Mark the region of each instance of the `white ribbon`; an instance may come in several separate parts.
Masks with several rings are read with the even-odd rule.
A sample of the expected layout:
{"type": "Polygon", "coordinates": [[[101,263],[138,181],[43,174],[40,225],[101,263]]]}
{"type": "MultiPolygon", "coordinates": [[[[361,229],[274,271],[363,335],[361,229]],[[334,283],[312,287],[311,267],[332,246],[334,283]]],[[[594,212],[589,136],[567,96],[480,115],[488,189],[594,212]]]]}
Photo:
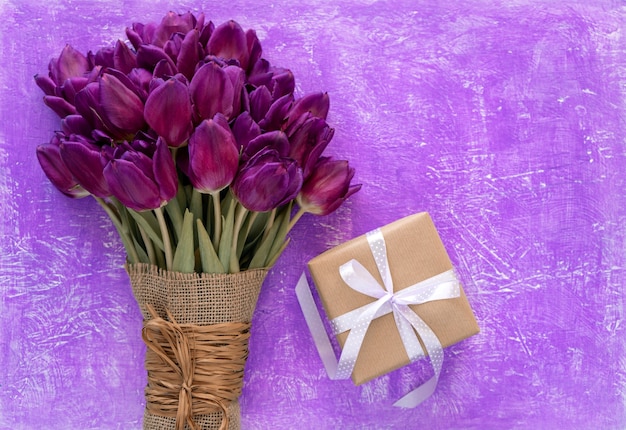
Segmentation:
{"type": "Polygon", "coordinates": [[[367,239],[382,280],[384,287],[356,260],[352,259],[339,268],[341,278],[352,289],[378,300],[333,319],[331,323],[334,335],[350,330],[338,362],[315,304],[304,272],[296,287],[296,294],[316,346],[330,379],[348,379],[352,373],[363,341],[370,324],[376,318],[392,312],[408,357],[412,363],[425,355],[417,336],[422,340],[434,371],[433,377],[397,401],[394,406],[406,408],[413,408],[431,396],[436,387],[443,363],[443,347],[431,328],[408,306],[438,300],[460,297],[459,281],[452,269],[394,293],[392,277],[389,268],[384,237],[379,228],[367,234],[367,239]]]}

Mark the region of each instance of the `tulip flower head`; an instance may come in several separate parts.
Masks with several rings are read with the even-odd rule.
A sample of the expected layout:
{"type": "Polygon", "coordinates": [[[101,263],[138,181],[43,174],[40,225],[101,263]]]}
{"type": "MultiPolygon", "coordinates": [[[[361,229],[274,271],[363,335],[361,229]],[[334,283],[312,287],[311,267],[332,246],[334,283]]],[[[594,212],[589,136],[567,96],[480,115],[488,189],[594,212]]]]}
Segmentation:
{"type": "Polygon", "coordinates": [[[159,23],[135,23],[126,29],[126,42],[121,40],[85,55],[68,44],[48,65],[48,74],[35,75],[35,83],[43,91],[43,101],[62,121],[50,142],[37,147],[37,157],[46,176],[60,192],[75,199],[92,194],[114,220],[132,262],[141,261],[173,269],[173,247],[189,246],[177,242],[192,237],[193,246],[207,246],[206,234],[213,249],[195,250],[178,253],[202,257],[203,268],[194,261],[196,271],[211,270],[238,271],[244,265],[266,267],[275,261],[287,232],[304,211],[316,214],[329,214],[361,187],[350,185],[354,172],[345,161],[332,161],[323,155],[335,132],[326,121],[330,106],[328,93],[319,92],[296,97],[295,77],[289,69],[273,65],[264,58],[260,40],[254,30],[244,30],[240,24],[231,20],[216,26],[202,14],[168,12],[159,23]],[[199,221],[205,231],[183,232],[184,212],[193,213],[193,229],[199,221]],[[230,255],[219,255],[219,264],[209,264],[204,260],[230,249],[230,255]],[[263,258],[247,255],[259,249],[274,253],[263,258]],[[291,215],[293,201],[301,206],[298,217],[291,215]],[[282,223],[272,234],[268,233],[274,222],[282,223]],[[259,233],[259,222],[266,221],[265,230],[259,233]],[[137,214],[133,211],[153,211],[153,215],[137,214]],[[269,212],[255,221],[259,212],[269,212]],[[233,237],[224,237],[223,232],[231,232],[233,237]],[[261,243],[272,239],[278,243],[261,243]]]}

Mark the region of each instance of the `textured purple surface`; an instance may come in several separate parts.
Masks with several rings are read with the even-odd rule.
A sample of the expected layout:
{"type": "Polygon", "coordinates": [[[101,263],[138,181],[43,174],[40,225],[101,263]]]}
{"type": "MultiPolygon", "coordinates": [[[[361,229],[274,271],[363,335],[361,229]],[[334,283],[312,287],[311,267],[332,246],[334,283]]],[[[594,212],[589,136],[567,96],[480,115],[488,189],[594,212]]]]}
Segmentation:
{"type": "MultiPolygon", "coordinates": [[[[291,244],[266,281],[255,317],[242,404],[244,429],[393,429],[416,428],[441,429],[622,429],[626,427],[626,337],[624,332],[626,128],[626,11],[621,1],[581,0],[577,2],[479,1],[447,7],[437,0],[390,2],[355,1],[253,2],[231,1],[204,6],[209,17],[218,23],[230,18],[257,30],[269,61],[293,69],[299,92],[326,90],[332,95],[329,122],[337,129],[329,153],[350,159],[364,188],[336,213],[326,218],[304,217],[293,233],[291,244]],[[292,289],[306,261],[329,247],[408,214],[429,210],[458,270],[483,332],[446,350],[441,382],[433,398],[413,411],[392,409],[391,401],[427,374],[428,368],[421,362],[361,386],[327,380],[297,306],[292,289]]],[[[198,12],[204,3],[136,0],[64,0],[50,3],[31,0],[3,0],[0,28],[0,202],[0,429],[140,429],[143,403],[143,346],[140,338],[141,318],[123,268],[123,249],[112,226],[93,200],[69,201],[49,185],[35,160],[34,147],[48,139],[59,121],[44,105],[32,79],[67,42],[83,51],[114,42],[132,21],[158,20],[167,10],[198,12]]]]}

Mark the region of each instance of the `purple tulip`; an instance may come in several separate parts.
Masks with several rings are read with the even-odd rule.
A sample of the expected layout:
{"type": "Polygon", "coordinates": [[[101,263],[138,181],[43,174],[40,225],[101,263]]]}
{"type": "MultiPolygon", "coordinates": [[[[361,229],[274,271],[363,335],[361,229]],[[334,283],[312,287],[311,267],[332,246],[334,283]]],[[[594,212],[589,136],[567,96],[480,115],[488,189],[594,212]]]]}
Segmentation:
{"type": "Polygon", "coordinates": [[[136,58],[138,66],[146,69],[152,71],[160,61],[164,60],[172,70],[176,70],[176,66],[172,60],[165,52],[162,48],[154,45],[149,45],[145,44],[140,46],[137,50],[137,54],[136,58]]]}
{"type": "Polygon", "coordinates": [[[74,106],[64,99],[60,97],[54,96],[50,96],[46,95],[43,99],[44,103],[56,113],[60,118],[64,118],[69,115],[72,115],[77,113],[75,106],[74,106]]]}
{"type": "Polygon", "coordinates": [[[139,211],[155,209],[164,205],[176,195],[177,189],[177,172],[171,154],[163,140],[159,138],[156,143],[136,140],[129,144],[125,142],[116,148],[112,158],[104,169],[104,175],[112,193],[121,203],[130,208],[139,211]]]}
{"type": "Polygon", "coordinates": [[[238,61],[239,65],[242,69],[247,70],[249,57],[246,35],[240,25],[234,21],[231,20],[218,26],[212,34],[207,44],[207,50],[208,54],[217,56],[225,60],[233,59],[238,61]]]}
{"type": "Polygon", "coordinates": [[[88,122],[80,115],[67,115],[61,122],[63,132],[67,135],[77,134],[78,135],[88,136],[92,133],[92,129],[88,122]]]}
{"type": "MultiPolygon", "coordinates": [[[[121,80],[109,73],[104,73],[101,77],[99,83],[99,88],[100,104],[99,109],[103,120],[115,137],[123,138],[134,135],[138,131],[143,128],[145,123],[143,114],[144,106],[143,102],[132,87],[132,82],[126,77],[126,82],[121,80]]],[[[91,106],[93,109],[98,107],[91,106]]]]}
{"type": "Polygon", "coordinates": [[[149,92],[151,82],[153,78],[152,74],[148,71],[142,68],[134,68],[127,76],[139,93],[142,100],[146,99],[149,92]]]}
{"type": "Polygon", "coordinates": [[[136,54],[122,41],[118,40],[116,43],[113,55],[113,67],[118,70],[125,74],[130,73],[133,69],[137,67],[137,63],[136,54]]]}
{"type": "Polygon", "coordinates": [[[246,71],[250,72],[257,61],[261,58],[262,54],[262,48],[258,38],[255,31],[250,28],[246,33],[246,39],[248,50],[248,67],[246,71]]]}
{"type": "Polygon", "coordinates": [[[329,214],[338,208],[348,197],[360,190],[361,184],[352,186],[351,187],[350,183],[354,175],[354,169],[349,167],[348,162],[344,160],[334,161],[327,157],[319,159],[311,175],[305,180],[301,190],[297,197],[297,201],[301,208],[307,212],[319,215],[325,215],[329,214]]]}
{"type": "Polygon", "coordinates": [[[249,142],[243,149],[242,158],[244,162],[251,158],[256,154],[266,148],[272,149],[276,150],[280,157],[287,157],[290,150],[290,143],[285,134],[281,131],[272,131],[260,135],[249,142]]]}
{"type": "Polygon", "coordinates": [[[201,47],[199,44],[199,32],[194,29],[187,33],[181,43],[180,49],[177,54],[177,65],[178,71],[184,75],[188,80],[192,79],[197,65],[202,55],[201,47]]]}
{"type": "Polygon", "coordinates": [[[93,62],[94,66],[98,66],[102,67],[113,68],[114,66],[114,48],[110,47],[106,47],[98,50],[94,56],[91,51],[88,54],[88,58],[93,62]]]}
{"type": "Polygon", "coordinates": [[[261,86],[256,89],[250,93],[249,97],[250,103],[250,114],[257,123],[262,120],[268,112],[269,109],[272,104],[272,96],[269,90],[266,86],[261,86]]]}
{"type": "Polygon", "coordinates": [[[245,81],[245,74],[244,70],[237,66],[228,66],[223,69],[227,76],[231,82],[233,89],[233,100],[232,104],[233,108],[232,113],[229,117],[230,118],[236,117],[241,113],[242,109],[242,103],[244,94],[248,94],[247,93],[244,87],[245,81]]]}
{"type": "Polygon", "coordinates": [[[268,61],[260,57],[254,64],[250,65],[248,73],[248,79],[249,83],[256,87],[266,86],[267,87],[271,86],[271,81],[273,74],[270,70],[270,65],[268,61]]]}
{"type": "Polygon", "coordinates": [[[297,161],[304,171],[305,180],[308,177],[314,166],[334,135],[334,129],[330,128],[325,120],[314,116],[310,113],[302,115],[302,123],[294,130],[289,138],[290,142],[290,149],[289,156],[297,161]]]}
{"type": "Polygon", "coordinates": [[[60,139],[56,134],[48,144],[39,145],[36,151],[38,160],[45,174],[53,185],[62,193],[67,196],[73,198],[80,198],[88,196],[89,192],[82,188],[78,182],[73,176],[67,167],[60,154],[60,139]]]}
{"type": "Polygon", "coordinates": [[[292,106],[287,115],[287,121],[284,128],[287,129],[304,114],[309,112],[314,116],[324,119],[326,119],[329,109],[329,97],[327,93],[318,92],[305,95],[305,96],[295,101],[292,106]]]}
{"type": "Polygon", "coordinates": [[[252,211],[265,212],[285,204],[296,197],[302,185],[302,172],[295,161],[289,158],[281,157],[275,149],[264,149],[245,163],[237,175],[232,186],[233,193],[242,205],[247,209],[252,211]]]}
{"type": "Polygon", "coordinates": [[[164,139],[168,146],[177,147],[184,143],[189,137],[193,128],[192,119],[192,109],[188,89],[186,84],[175,78],[171,78],[151,92],[145,104],[144,117],[149,126],[160,136],[164,139]]]}
{"type": "Polygon", "coordinates": [[[282,69],[276,68],[273,73],[272,79],[271,80],[272,100],[276,100],[285,95],[292,94],[295,88],[295,79],[293,74],[290,70],[286,69],[282,69]]]}
{"type": "Polygon", "coordinates": [[[293,94],[288,94],[273,102],[264,118],[259,123],[260,127],[265,130],[274,130],[285,129],[284,125],[288,111],[291,107],[293,100],[293,94]]]}
{"type": "Polygon", "coordinates": [[[154,35],[150,43],[162,47],[174,34],[179,33],[186,34],[195,27],[196,23],[195,17],[190,12],[180,15],[170,11],[166,15],[161,22],[156,28],[154,32],[154,35]]]}
{"type": "Polygon", "coordinates": [[[232,83],[228,76],[220,66],[214,62],[209,62],[197,70],[189,86],[195,114],[198,120],[207,119],[212,119],[216,113],[220,113],[228,118],[232,115],[233,108],[232,104],[234,91],[232,83]]]}
{"type": "Polygon", "coordinates": [[[59,57],[52,59],[49,65],[49,73],[52,80],[59,86],[63,84],[68,78],[79,76],[82,76],[89,71],[89,64],[86,57],[68,44],[62,51],[59,57]]]}
{"type": "Polygon", "coordinates": [[[72,105],[75,105],[75,95],[86,86],[89,82],[88,77],[77,77],[69,78],[64,82],[62,86],[58,87],[57,92],[60,92],[61,96],[72,105]]]}
{"type": "Polygon", "coordinates": [[[101,148],[92,141],[82,136],[76,135],[72,135],[65,139],[62,139],[59,146],[61,157],[69,170],[83,188],[95,196],[103,198],[107,197],[111,194],[103,175],[103,170],[105,162],[103,157],[101,148]]]}
{"type": "Polygon", "coordinates": [[[243,148],[247,146],[250,141],[261,134],[260,128],[247,111],[243,111],[236,119],[233,125],[232,130],[236,140],[238,148],[243,148]]]}
{"type": "Polygon", "coordinates": [[[53,96],[56,95],[57,86],[55,82],[48,76],[38,74],[34,76],[34,78],[36,83],[45,94],[49,96],[53,96]]]}
{"type": "Polygon", "coordinates": [[[218,113],[214,119],[204,120],[195,130],[189,139],[187,168],[185,170],[194,188],[203,193],[213,194],[230,185],[238,170],[239,158],[239,151],[232,133],[225,118],[218,113]]]}
{"type": "Polygon", "coordinates": [[[200,32],[199,41],[202,47],[206,47],[207,43],[215,29],[215,26],[213,22],[210,21],[204,25],[200,30],[199,28],[200,32]]]}

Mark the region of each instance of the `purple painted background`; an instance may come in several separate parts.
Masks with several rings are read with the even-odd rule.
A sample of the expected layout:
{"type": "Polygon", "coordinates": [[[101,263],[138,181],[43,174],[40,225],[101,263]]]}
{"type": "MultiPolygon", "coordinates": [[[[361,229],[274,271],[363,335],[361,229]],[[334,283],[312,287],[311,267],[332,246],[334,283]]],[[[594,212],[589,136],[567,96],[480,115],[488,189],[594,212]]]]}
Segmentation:
{"type": "Polygon", "coordinates": [[[327,218],[304,217],[293,233],[293,241],[265,282],[255,318],[242,404],[244,429],[406,429],[622,429],[626,427],[625,244],[626,220],[626,63],[626,7],[619,1],[477,1],[447,6],[439,0],[401,1],[274,1],[180,2],[137,0],[65,0],[50,3],[32,0],[0,0],[0,56],[0,429],[140,429],[144,383],[141,317],[123,268],[123,248],[107,218],[94,201],[66,199],[49,184],[37,164],[34,148],[48,139],[60,122],[45,106],[32,78],[68,43],[84,52],[115,41],[132,21],[159,20],[167,10],[200,12],[203,8],[215,23],[234,18],[246,28],[256,28],[269,61],[292,69],[300,93],[325,89],[331,96],[330,122],[337,130],[328,153],[350,159],[364,188],[337,212],[327,218]],[[391,408],[394,399],[428,374],[428,367],[420,362],[359,387],[327,380],[296,303],[293,288],[307,260],[334,245],[406,215],[429,210],[463,282],[483,332],[446,350],[443,374],[434,397],[413,411],[391,408]]]}

